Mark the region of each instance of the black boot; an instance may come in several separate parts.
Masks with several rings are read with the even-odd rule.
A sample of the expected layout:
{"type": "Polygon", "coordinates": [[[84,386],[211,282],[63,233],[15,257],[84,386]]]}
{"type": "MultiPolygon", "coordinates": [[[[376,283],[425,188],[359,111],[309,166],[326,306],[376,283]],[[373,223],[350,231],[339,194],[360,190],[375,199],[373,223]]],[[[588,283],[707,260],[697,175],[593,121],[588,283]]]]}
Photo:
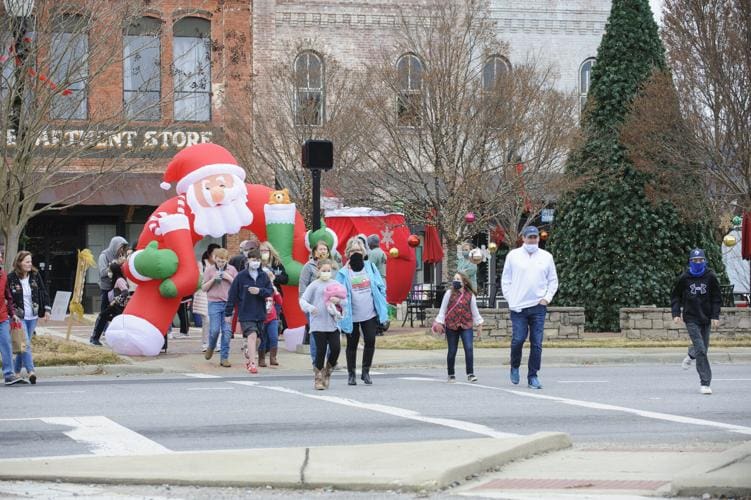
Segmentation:
{"type": "Polygon", "coordinates": [[[355,386],[353,385],[357,385],[356,378],[354,370],[349,370],[348,373],[348,385],[355,386]]]}
{"type": "Polygon", "coordinates": [[[369,368],[362,367],[361,380],[367,385],[372,385],[372,381],[369,375],[369,368]]]}

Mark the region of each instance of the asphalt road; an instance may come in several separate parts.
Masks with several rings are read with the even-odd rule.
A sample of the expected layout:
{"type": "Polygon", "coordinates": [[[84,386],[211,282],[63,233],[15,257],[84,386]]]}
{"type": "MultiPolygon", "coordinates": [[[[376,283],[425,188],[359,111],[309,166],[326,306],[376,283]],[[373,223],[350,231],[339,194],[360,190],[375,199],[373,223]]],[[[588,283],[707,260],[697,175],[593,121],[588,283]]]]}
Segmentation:
{"type": "Polygon", "coordinates": [[[575,444],[606,448],[651,445],[676,449],[745,441],[751,436],[751,364],[714,365],[713,396],[699,395],[696,371],[682,371],[679,366],[549,367],[539,374],[545,387],[541,392],[510,384],[505,369],[482,369],[478,384],[463,383],[461,364],[457,384],[446,384],[444,371],[392,371],[374,376],[373,386],[347,386],[345,372],[335,372],[329,391],[314,391],[309,374],[275,376],[271,375],[224,378],[202,378],[201,374],[187,374],[168,377],[74,378],[41,381],[38,385],[0,388],[0,442],[4,458],[41,457],[68,455],[123,455],[177,451],[375,443],[530,434],[539,431],[562,431],[570,434],[575,444]]]}

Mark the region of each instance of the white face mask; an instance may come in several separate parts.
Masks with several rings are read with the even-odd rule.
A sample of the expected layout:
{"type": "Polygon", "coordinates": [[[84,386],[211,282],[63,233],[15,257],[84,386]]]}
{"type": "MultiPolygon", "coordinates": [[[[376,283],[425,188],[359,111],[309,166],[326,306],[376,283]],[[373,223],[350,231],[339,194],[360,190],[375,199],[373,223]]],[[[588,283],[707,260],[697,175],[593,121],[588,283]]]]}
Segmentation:
{"type": "Polygon", "coordinates": [[[538,249],[539,248],[537,243],[533,244],[525,244],[527,243],[523,244],[524,249],[530,254],[536,252],[538,249]]]}
{"type": "Polygon", "coordinates": [[[321,271],[319,274],[319,278],[323,281],[327,281],[331,279],[331,271],[321,271]]]}
{"type": "Polygon", "coordinates": [[[255,270],[259,269],[261,264],[260,261],[254,260],[250,260],[248,263],[249,268],[255,270]]]}
{"type": "Polygon", "coordinates": [[[267,261],[269,259],[270,253],[266,251],[262,251],[261,253],[261,257],[263,261],[267,261]]]}

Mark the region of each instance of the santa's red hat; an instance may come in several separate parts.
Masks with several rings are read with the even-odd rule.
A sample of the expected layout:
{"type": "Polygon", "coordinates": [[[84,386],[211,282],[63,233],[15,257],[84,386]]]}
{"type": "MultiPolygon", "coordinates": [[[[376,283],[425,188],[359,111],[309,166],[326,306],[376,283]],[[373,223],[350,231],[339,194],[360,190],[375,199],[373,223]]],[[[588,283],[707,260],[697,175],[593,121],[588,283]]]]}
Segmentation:
{"type": "Polygon", "coordinates": [[[163,177],[163,181],[160,185],[162,189],[169,190],[172,182],[176,182],[176,192],[183,195],[191,185],[207,176],[221,174],[232,174],[244,181],[245,177],[245,170],[239,166],[236,160],[231,153],[221,146],[210,143],[203,143],[190,146],[177,153],[168,165],[163,177]]]}

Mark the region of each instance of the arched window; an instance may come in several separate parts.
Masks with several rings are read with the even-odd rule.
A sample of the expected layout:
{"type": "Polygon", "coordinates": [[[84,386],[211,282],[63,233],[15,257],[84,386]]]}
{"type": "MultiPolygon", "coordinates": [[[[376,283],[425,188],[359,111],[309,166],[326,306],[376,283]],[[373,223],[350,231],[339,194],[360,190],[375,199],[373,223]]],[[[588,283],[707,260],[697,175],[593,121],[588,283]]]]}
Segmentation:
{"type": "Polygon", "coordinates": [[[591,78],[591,72],[596,60],[593,58],[588,58],[581,64],[579,72],[579,84],[580,106],[580,112],[583,111],[587,99],[587,95],[589,91],[591,78]]]}
{"type": "Polygon", "coordinates": [[[399,94],[397,100],[397,115],[398,123],[403,126],[411,126],[413,127],[421,125],[422,97],[422,74],[423,68],[420,59],[414,54],[404,54],[398,60],[396,65],[399,87],[399,94]]]}
{"type": "Polygon", "coordinates": [[[319,55],[310,51],[306,51],[299,54],[295,60],[294,67],[295,89],[295,124],[300,125],[322,126],[324,116],[324,94],[323,90],[324,74],[323,62],[319,55]]]}
{"type": "Polygon", "coordinates": [[[193,17],[187,17],[175,22],[173,30],[173,65],[174,91],[174,119],[189,121],[209,121],[211,117],[211,55],[210,22],[204,19],[193,17]]]}
{"type": "Polygon", "coordinates": [[[124,109],[126,118],[138,120],[160,120],[161,116],[160,104],[161,86],[161,43],[160,38],[161,24],[159,20],[147,17],[143,17],[126,28],[124,32],[123,47],[123,71],[124,109]]]}
{"type": "Polygon", "coordinates": [[[88,24],[86,19],[79,15],[64,15],[54,20],[51,44],[51,61],[56,61],[53,67],[52,76],[52,81],[69,92],[55,94],[51,103],[50,116],[54,119],[79,119],[83,120],[87,118],[87,92],[88,66],[88,24]]]}
{"type": "Polygon", "coordinates": [[[500,79],[510,72],[511,66],[507,59],[499,55],[493,55],[484,63],[482,76],[483,80],[483,90],[488,91],[492,90],[500,79]]]}

